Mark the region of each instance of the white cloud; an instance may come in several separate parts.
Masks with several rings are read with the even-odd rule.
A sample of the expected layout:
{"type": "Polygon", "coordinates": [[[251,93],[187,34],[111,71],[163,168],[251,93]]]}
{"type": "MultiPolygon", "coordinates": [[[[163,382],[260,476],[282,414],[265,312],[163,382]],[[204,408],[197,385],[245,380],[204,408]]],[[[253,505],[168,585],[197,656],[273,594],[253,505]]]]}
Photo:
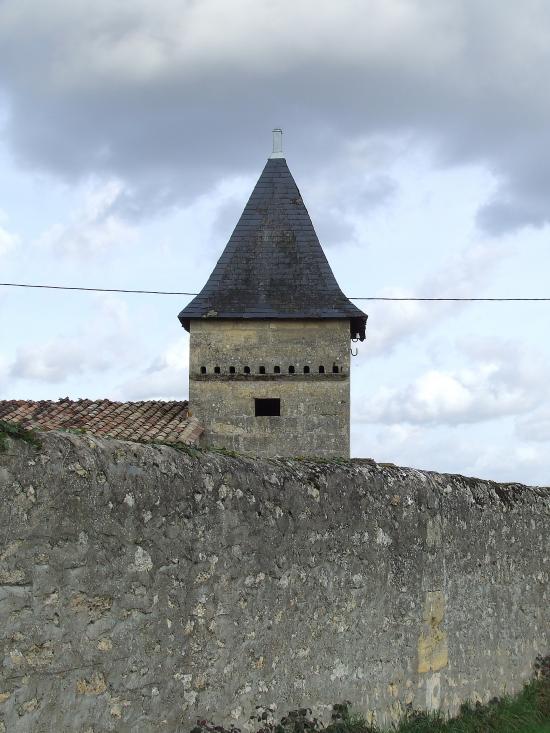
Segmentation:
{"type": "Polygon", "coordinates": [[[452,427],[402,424],[396,425],[378,425],[374,427],[354,426],[355,441],[359,448],[355,455],[372,457],[374,460],[422,469],[449,472],[506,482],[513,481],[536,485],[548,485],[548,456],[544,446],[521,441],[509,428],[507,421],[501,420],[497,428],[493,422],[490,426],[470,424],[468,430],[452,427]]]}
{"type": "Polygon", "coordinates": [[[62,382],[70,375],[81,374],[88,369],[101,371],[109,368],[109,360],[107,356],[97,352],[90,353],[78,338],[69,338],[53,339],[44,343],[23,345],[18,349],[16,358],[10,369],[10,374],[12,378],[54,383],[62,382]]]}
{"type": "Polygon", "coordinates": [[[153,360],[148,367],[137,376],[129,379],[120,385],[117,390],[122,399],[134,399],[141,400],[152,399],[181,400],[187,397],[188,391],[188,372],[189,344],[188,339],[178,339],[178,341],[168,346],[160,357],[153,360]]]}
{"type": "Polygon", "coordinates": [[[17,245],[18,238],[3,227],[0,227],[0,256],[6,254],[17,245]]]}
{"type": "Polygon", "coordinates": [[[9,365],[7,359],[0,354],[0,390],[3,390],[8,381],[9,369],[9,365]]]}
{"type": "Polygon", "coordinates": [[[431,369],[418,376],[413,382],[404,387],[382,387],[364,406],[360,414],[362,421],[389,424],[401,423],[437,425],[454,425],[477,422],[509,415],[520,415],[533,409],[548,392],[546,376],[547,366],[531,354],[522,352],[516,345],[486,345],[474,343],[464,346],[470,367],[443,370],[431,369]]]}
{"type": "MultiPolygon", "coordinates": [[[[514,252],[513,247],[497,244],[474,245],[453,256],[438,270],[424,280],[415,291],[393,288],[386,288],[379,291],[378,295],[386,297],[432,297],[465,298],[479,295],[482,286],[488,282],[498,266],[514,252]]],[[[455,302],[396,301],[383,303],[383,307],[376,308],[376,303],[371,304],[371,312],[376,309],[376,318],[371,318],[368,331],[369,345],[369,354],[374,356],[386,354],[407,339],[421,334],[425,336],[428,330],[439,324],[442,320],[460,315],[468,305],[455,302]]]]}
{"type": "Polygon", "coordinates": [[[526,443],[511,439],[504,441],[496,441],[488,437],[484,442],[474,446],[471,442],[468,448],[470,454],[469,473],[505,482],[515,481],[535,485],[548,485],[547,452],[543,446],[526,443]]]}
{"type": "Polygon", "coordinates": [[[516,421],[516,432],[519,438],[525,440],[543,443],[550,442],[550,404],[545,404],[532,413],[521,418],[516,421]]]}
{"type": "Polygon", "coordinates": [[[13,249],[14,249],[19,242],[19,238],[15,233],[11,232],[3,225],[7,217],[4,212],[0,209],[0,257],[6,254],[13,249]]]}
{"type": "MultiPolygon", "coordinates": [[[[374,302],[370,308],[370,316],[367,328],[369,354],[373,357],[388,354],[399,344],[415,335],[425,326],[434,325],[441,308],[432,309],[425,303],[406,301],[385,302],[382,307],[378,307],[374,302]]],[[[413,297],[415,293],[395,288],[383,288],[376,294],[382,297],[413,297]]],[[[362,302],[357,302],[358,307],[362,307],[362,302]]]]}
{"type": "Polygon", "coordinates": [[[60,383],[71,377],[91,372],[101,372],[127,365],[132,359],[132,352],[130,347],[134,345],[130,337],[129,320],[125,304],[113,296],[96,296],[94,300],[95,306],[94,313],[85,320],[85,325],[76,333],[69,333],[38,343],[26,343],[18,347],[14,361],[9,368],[9,376],[15,380],[26,380],[49,383],[60,383]]]}
{"type": "Polygon", "coordinates": [[[96,255],[113,248],[135,243],[138,238],[138,231],[119,216],[115,209],[124,193],[124,187],[119,181],[111,180],[102,183],[94,182],[85,189],[81,208],[72,215],[67,223],[57,224],[45,232],[38,240],[38,245],[52,249],[56,253],[86,257],[96,255]]]}

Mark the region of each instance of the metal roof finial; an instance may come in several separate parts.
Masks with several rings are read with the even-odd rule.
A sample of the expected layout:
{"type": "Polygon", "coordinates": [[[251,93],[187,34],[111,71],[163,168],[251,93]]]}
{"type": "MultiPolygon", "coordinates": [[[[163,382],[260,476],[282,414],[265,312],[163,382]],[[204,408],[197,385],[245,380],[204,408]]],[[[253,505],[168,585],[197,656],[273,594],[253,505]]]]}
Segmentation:
{"type": "Polygon", "coordinates": [[[283,132],[281,128],[274,128],[273,131],[273,151],[269,158],[284,158],[283,150],[282,139],[283,132]]]}

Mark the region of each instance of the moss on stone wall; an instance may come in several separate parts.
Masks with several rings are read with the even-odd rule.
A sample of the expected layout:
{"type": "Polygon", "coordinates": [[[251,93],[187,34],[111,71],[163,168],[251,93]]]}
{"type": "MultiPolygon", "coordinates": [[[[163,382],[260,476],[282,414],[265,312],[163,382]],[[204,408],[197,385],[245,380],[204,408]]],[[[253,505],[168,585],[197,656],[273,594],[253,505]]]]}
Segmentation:
{"type": "Polygon", "coordinates": [[[0,452],[4,452],[7,451],[8,445],[8,439],[25,441],[37,448],[41,447],[40,441],[37,435],[34,431],[26,429],[17,423],[13,423],[2,420],[0,420],[0,452]]]}

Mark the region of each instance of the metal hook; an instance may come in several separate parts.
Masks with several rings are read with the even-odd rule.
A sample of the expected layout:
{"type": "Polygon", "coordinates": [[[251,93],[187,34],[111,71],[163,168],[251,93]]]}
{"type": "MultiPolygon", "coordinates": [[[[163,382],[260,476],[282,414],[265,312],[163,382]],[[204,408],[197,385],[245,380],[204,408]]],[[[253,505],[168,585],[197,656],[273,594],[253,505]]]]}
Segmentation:
{"type": "Polygon", "coordinates": [[[356,353],[354,353],[352,348],[350,348],[351,357],[352,356],[357,356],[358,354],[358,349],[357,347],[355,352],[356,353]]]}

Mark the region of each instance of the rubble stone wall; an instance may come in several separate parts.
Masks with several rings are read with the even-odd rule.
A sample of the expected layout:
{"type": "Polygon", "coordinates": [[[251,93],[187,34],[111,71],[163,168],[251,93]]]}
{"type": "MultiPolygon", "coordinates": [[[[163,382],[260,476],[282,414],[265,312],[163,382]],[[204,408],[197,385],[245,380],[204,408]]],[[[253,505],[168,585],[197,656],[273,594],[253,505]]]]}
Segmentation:
{"type": "Polygon", "coordinates": [[[195,453],[61,432],[43,434],[41,449],[13,440],[0,458],[0,731],[15,733],[142,733],[189,730],[198,716],[247,726],[256,705],[273,706],[277,715],[306,704],[325,717],[332,702],[349,700],[367,716],[388,724],[408,707],[454,711],[466,699],[483,700],[518,689],[530,676],[535,655],[549,651],[548,526],[550,491],[382,465],[367,460],[338,463],[236,458],[213,452],[195,453]]]}

